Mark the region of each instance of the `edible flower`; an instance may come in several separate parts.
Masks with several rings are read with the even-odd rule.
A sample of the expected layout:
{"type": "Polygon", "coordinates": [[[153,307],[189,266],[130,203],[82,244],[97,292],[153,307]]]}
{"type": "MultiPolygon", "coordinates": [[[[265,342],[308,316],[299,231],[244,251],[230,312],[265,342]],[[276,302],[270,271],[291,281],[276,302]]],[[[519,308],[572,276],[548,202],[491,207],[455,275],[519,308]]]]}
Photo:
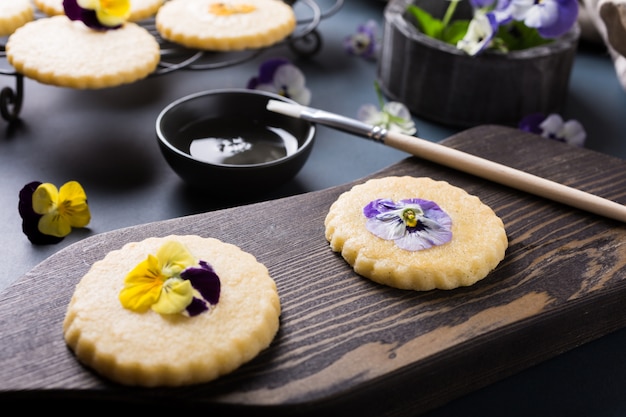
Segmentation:
{"type": "Polygon", "coordinates": [[[304,75],[301,70],[292,64],[289,60],[281,58],[274,58],[263,62],[260,66],[258,75],[250,79],[247,86],[248,89],[258,90],[270,92],[291,99],[300,104],[305,106],[309,104],[311,99],[311,92],[306,86],[306,80],[304,75]]]}
{"type": "Polygon", "coordinates": [[[22,221],[22,230],[33,244],[49,244],[58,243],[71,232],[72,228],[78,228],[87,226],[91,218],[86,195],[82,186],[77,181],[70,181],[62,185],[59,190],[54,184],[34,181],[24,186],[20,192],[18,208],[22,221]]]}
{"type": "Polygon", "coordinates": [[[390,199],[377,199],[367,204],[363,209],[363,213],[367,219],[365,224],[368,231],[380,238],[387,240],[393,240],[399,248],[410,251],[417,251],[426,249],[449,242],[452,238],[452,220],[435,202],[418,198],[402,199],[397,203],[390,199]]]}
{"type": "Polygon", "coordinates": [[[579,8],[578,0],[469,0],[472,11],[472,19],[452,19],[461,0],[450,0],[443,19],[438,19],[416,5],[410,4],[407,9],[415,18],[417,28],[428,36],[453,45],[473,56],[487,49],[497,50],[504,53],[515,50],[521,50],[545,44],[569,31],[577,23],[579,8]]]}
{"type": "Polygon", "coordinates": [[[480,10],[475,13],[474,17],[470,23],[466,34],[463,39],[459,40],[457,43],[457,48],[463,50],[469,55],[476,55],[490,45],[491,42],[496,33],[498,26],[494,15],[490,13],[485,13],[480,10]]]}
{"type": "Polygon", "coordinates": [[[378,107],[373,104],[365,104],[360,107],[357,114],[357,118],[361,121],[370,125],[380,127],[387,130],[411,135],[415,134],[417,130],[412,119],[410,112],[404,104],[399,102],[386,102],[380,89],[378,83],[374,83],[379,103],[378,107]]]}
{"type": "Polygon", "coordinates": [[[66,16],[70,19],[82,21],[87,26],[96,30],[103,30],[120,28],[130,15],[131,11],[131,0],[63,0],[63,5],[66,16]]]}
{"type": "Polygon", "coordinates": [[[373,60],[377,58],[380,50],[380,43],[378,37],[379,26],[375,20],[370,20],[365,23],[358,26],[356,33],[350,35],[344,39],[344,49],[350,54],[362,57],[369,60],[373,60]]]}
{"type": "Polygon", "coordinates": [[[579,147],[583,147],[586,139],[586,132],[582,124],[578,121],[574,119],[566,121],[559,115],[554,113],[547,116],[541,113],[534,113],[525,117],[520,121],[519,126],[521,130],[540,135],[545,138],[562,142],[579,147]]]}
{"type": "Polygon", "coordinates": [[[174,241],[168,241],[161,246],[155,255],[149,254],[145,260],[140,263],[126,275],[123,288],[120,292],[119,298],[124,308],[137,312],[144,312],[151,308],[155,312],[166,315],[179,313],[191,317],[209,310],[210,306],[218,303],[220,294],[221,284],[218,276],[210,265],[205,261],[196,259],[181,242],[174,241]]]}

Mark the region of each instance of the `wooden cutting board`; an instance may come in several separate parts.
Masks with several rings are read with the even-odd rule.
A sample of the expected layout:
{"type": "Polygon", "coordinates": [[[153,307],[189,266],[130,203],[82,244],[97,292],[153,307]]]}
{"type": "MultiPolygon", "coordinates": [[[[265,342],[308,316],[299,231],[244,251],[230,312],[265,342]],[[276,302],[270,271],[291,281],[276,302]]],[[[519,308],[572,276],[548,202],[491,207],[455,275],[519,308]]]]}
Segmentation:
{"type": "MultiPolygon", "coordinates": [[[[331,251],[325,239],[323,221],[330,204],[353,184],[297,196],[127,228],[92,236],[55,253],[0,294],[0,400],[21,402],[28,397],[62,404],[64,399],[72,399],[72,404],[147,404],[166,410],[169,404],[189,406],[204,411],[243,411],[250,415],[327,415],[358,411],[360,416],[416,415],[626,325],[622,302],[626,293],[626,225],[411,157],[370,177],[401,175],[428,176],[463,188],[489,204],[504,221],[510,244],[503,262],[488,277],[473,286],[451,291],[412,292],[387,288],[356,275],[342,258],[331,251]],[[251,362],[213,383],[174,389],[134,389],[110,383],[81,366],[66,347],[62,335],[62,321],[75,285],[95,261],[126,243],[169,234],[194,234],[214,237],[240,246],[266,265],[277,283],[283,308],[280,330],[272,346],[251,362]]],[[[529,135],[516,129],[482,125],[448,138],[444,144],[619,201],[626,204],[626,161],[529,135]]]]}

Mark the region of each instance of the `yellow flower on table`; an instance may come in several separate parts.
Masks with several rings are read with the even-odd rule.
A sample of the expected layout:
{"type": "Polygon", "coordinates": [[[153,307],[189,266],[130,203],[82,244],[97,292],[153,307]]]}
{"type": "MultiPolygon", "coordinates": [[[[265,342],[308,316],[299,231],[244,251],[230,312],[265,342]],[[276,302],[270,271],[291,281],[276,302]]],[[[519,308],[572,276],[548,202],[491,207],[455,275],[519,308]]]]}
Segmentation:
{"type": "Polygon", "coordinates": [[[91,216],[89,208],[87,204],[87,197],[81,185],[75,181],[69,181],[63,185],[58,190],[54,184],[48,183],[42,183],[35,190],[32,196],[32,205],[34,212],[42,216],[39,220],[38,227],[39,231],[44,234],[59,237],[67,236],[71,231],[73,227],[84,227],[89,223],[91,216]]]}

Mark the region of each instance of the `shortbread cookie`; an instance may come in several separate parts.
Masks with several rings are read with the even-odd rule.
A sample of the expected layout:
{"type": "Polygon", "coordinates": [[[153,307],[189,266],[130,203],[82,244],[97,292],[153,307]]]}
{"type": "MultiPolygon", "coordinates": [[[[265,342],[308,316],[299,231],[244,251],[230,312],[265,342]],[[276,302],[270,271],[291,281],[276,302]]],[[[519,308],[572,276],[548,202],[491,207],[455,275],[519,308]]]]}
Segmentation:
{"type": "MultiPolygon", "coordinates": [[[[216,239],[189,235],[173,236],[150,238],[139,242],[129,243],[96,262],[77,285],[68,307],[63,326],[65,341],[75,353],[78,360],[107,378],[125,385],[150,386],[179,386],[211,381],[234,370],[254,358],[272,342],[278,330],[281,307],[276,285],[265,266],[257,261],[255,257],[236,246],[216,239]],[[207,262],[217,275],[221,286],[218,300],[209,310],[190,317],[180,314],[160,314],[151,309],[139,313],[122,306],[120,293],[125,284],[125,277],[150,255],[155,256],[163,245],[172,242],[181,243],[197,260],[207,262]]],[[[174,266],[167,264],[161,271],[174,266]]]]}
{"type": "Polygon", "coordinates": [[[5,0],[0,3],[0,36],[6,36],[12,34],[16,29],[33,20],[34,18],[34,11],[30,0],[5,0]]]}
{"type": "MultiPolygon", "coordinates": [[[[159,8],[163,4],[164,0],[131,0],[131,13],[127,21],[136,22],[145,19],[155,15],[159,8]]],[[[49,16],[64,15],[63,0],[34,0],[35,6],[45,14],[49,16]]]]}
{"type": "MultiPolygon", "coordinates": [[[[358,274],[382,284],[397,288],[417,290],[448,289],[471,285],[487,276],[504,257],[508,242],[502,220],[485,204],[465,191],[446,182],[423,177],[419,178],[406,176],[374,179],[355,186],[351,190],[344,193],[332,204],[325,219],[325,235],[333,251],[339,252],[358,274]],[[371,220],[366,217],[366,206],[379,199],[387,199],[385,209],[404,200],[419,199],[434,203],[442,210],[431,210],[436,216],[420,220],[409,230],[396,214],[405,215],[401,208],[398,212],[389,212],[371,220]],[[421,241],[427,248],[417,250],[408,250],[400,247],[397,231],[404,236],[411,232],[409,244],[419,249],[421,241]],[[390,237],[383,238],[370,232],[369,228],[376,228],[378,232],[389,232],[390,237]],[[440,229],[428,223],[434,219],[442,225],[440,229]],[[446,227],[451,234],[444,234],[446,227]],[[368,220],[375,223],[366,226],[368,220]]],[[[423,203],[420,208],[427,211],[432,203],[423,203]]]]}
{"type": "Polygon", "coordinates": [[[292,33],[296,25],[296,19],[292,7],[280,0],[174,0],[166,3],[160,8],[156,16],[156,27],[161,36],[165,39],[193,49],[227,51],[259,48],[270,46],[282,40],[292,33]]]}
{"type": "Polygon", "coordinates": [[[28,23],[14,32],[8,39],[6,47],[7,58],[17,71],[42,83],[81,89],[93,89],[116,86],[145,78],[155,70],[160,60],[160,46],[153,36],[145,29],[135,23],[127,22],[121,28],[104,31],[92,30],[79,21],[72,21],[65,16],[54,16],[37,20],[28,23]]]}

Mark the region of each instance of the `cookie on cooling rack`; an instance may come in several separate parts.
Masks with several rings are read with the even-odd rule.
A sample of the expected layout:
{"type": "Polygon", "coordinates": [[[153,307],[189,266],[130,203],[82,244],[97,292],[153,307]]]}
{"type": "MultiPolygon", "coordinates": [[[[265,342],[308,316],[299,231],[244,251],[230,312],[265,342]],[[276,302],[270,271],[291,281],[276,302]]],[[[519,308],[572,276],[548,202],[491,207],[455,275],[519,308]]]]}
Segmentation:
{"type": "Polygon", "coordinates": [[[204,238],[194,235],[171,236],[129,243],[94,263],[77,285],[68,307],[63,326],[65,341],[75,353],[78,360],[108,379],[125,385],[148,386],[180,386],[211,381],[234,370],[254,358],[272,342],[278,330],[281,307],[276,285],[265,266],[257,261],[255,257],[236,246],[213,238],[204,238]],[[187,304],[189,291],[193,300],[187,304]]]}
{"type": "Polygon", "coordinates": [[[0,36],[7,36],[13,33],[16,29],[33,20],[34,18],[34,11],[30,0],[6,0],[0,3],[0,36]]]}
{"type": "Polygon", "coordinates": [[[331,206],[325,220],[325,235],[333,251],[339,252],[358,274],[375,281],[395,288],[417,290],[448,289],[471,285],[487,276],[500,262],[504,257],[508,242],[502,220],[477,197],[444,181],[436,181],[430,178],[405,176],[374,179],[358,185],[341,195],[331,206]]]}
{"type": "Polygon", "coordinates": [[[156,14],[156,29],[164,39],[193,49],[223,51],[232,51],[268,47],[284,39],[292,33],[296,26],[296,18],[292,7],[279,0],[173,0],[164,4],[156,14]]]}
{"type": "Polygon", "coordinates": [[[6,46],[7,60],[19,73],[45,84],[82,89],[93,89],[117,86],[143,79],[155,70],[160,60],[160,46],[154,37],[144,28],[132,22],[126,22],[118,29],[102,31],[92,30],[80,21],[73,21],[64,15],[39,19],[28,23],[17,30],[9,37],[6,46]]]}
{"type": "MultiPolygon", "coordinates": [[[[165,0],[131,0],[131,12],[128,21],[135,22],[154,16],[165,0]]],[[[45,14],[49,16],[64,15],[63,0],[34,0],[35,6],[45,14]]]]}

